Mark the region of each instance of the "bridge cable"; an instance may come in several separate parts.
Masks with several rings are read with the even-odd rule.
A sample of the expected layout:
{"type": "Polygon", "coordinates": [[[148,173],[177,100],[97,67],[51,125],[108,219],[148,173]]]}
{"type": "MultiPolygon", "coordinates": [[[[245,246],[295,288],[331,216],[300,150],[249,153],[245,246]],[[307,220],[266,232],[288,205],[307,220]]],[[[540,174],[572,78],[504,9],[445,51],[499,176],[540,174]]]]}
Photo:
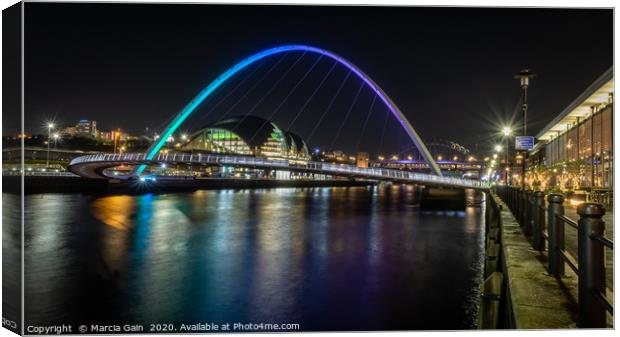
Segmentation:
{"type": "Polygon", "coordinates": [[[358,138],[357,142],[356,143],[355,149],[356,153],[358,151],[361,140],[362,139],[365,132],[366,127],[372,113],[375,102],[376,102],[377,94],[375,93],[373,97],[372,101],[364,122],[361,134],[358,138]]]}
{"type": "Polygon", "coordinates": [[[252,137],[248,141],[248,143],[251,143],[258,133],[268,122],[273,120],[274,117],[291,95],[299,86],[301,84],[320,61],[324,55],[321,54],[314,62],[312,65],[305,73],[301,78],[292,88],[285,97],[275,109],[272,113],[254,133],[252,137]]]}
{"type": "Polygon", "coordinates": [[[211,107],[209,109],[205,114],[203,114],[199,120],[200,121],[204,120],[208,114],[209,115],[212,112],[219,106],[229,97],[235,92],[249,79],[262,67],[267,60],[267,58],[261,60],[259,64],[246,76],[231,90],[227,92],[227,94],[211,107]]]}
{"type": "MultiPolygon", "coordinates": [[[[244,120],[261,104],[263,100],[271,94],[271,93],[279,84],[289,73],[299,62],[306,54],[308,52],[303,52],[295,61],[278,79],[260,99],[253,105],[251,109],[249,109],[234,127],[229,131],[231,132],[235,131],[238,126],[241,125],[244,120]]],[[[258,132],[258,130],[255,131],[258,132]]]]}
{"type": "Polygon", "coordinates": [[[309,143],[311,139],[315,132],[326,115],[333,105],[333,104],[350,76],[352,71],[350,69],[342,82],[325,110],[321,116],[317,124],[315,124],[315,125],[307,139],[309,143]]]}
{"type": "MultiPolygon", "coordinates": [[[[265,63],[267,59],[264,59],[252,70],[250,74],[246,77],[234,88],[219,102],[203,115],[201,117],[199,120],[201,121],[210,113],[221,103],[227,98],[236,90],[238,89],[238,87],[250,77],[265,63]]],[[[175,117],[174,113],[167,118],[164,122],[160,123],[156,130],[160,130],[170,123],[169,122],[175,117]]]]}
{"type": "Polygon", "coordinates": [[[306,108],[309,103],[318,91],[323,85],[326,80],[330,75],[338,63],[338,61],[334,61],[333,65],[332,66],[326,74],[319,84],[312,93],[292,120],[288,125],[286,129],[287,130],[291,130],[292,125],[294,124],[297,119],[306,108]]]}
{"type": "Polygon", "coordinates": [[[345,117],[338,130],[335,137],[332,141],[329,148],[332,149],[335,143],[338,139],[343,127],[346,123],[351,112],[357,101],[360,94],[365,83],[362,80],[356,94],[354,98],[345,115],[345,117]]]}
{"type": "Polygon", "coordinates": [[[379,145],[378,150],[377,152],[380,153],[383,145],[384,137],[387,123],[388,119],[388,115],[387,113],[385,117],[386,117],[384,122],[382,131],[379,145]]]}
{"type": "Polygon", "coordinates": [[[247,90],[241,98],[236,101],[233,105],[229,107],[225,113],[218,119],[218,122],[223,120],[225,116],[227,116],[240,102],[244,100],[247,95],[251,92],[270,74],[283,60],[287,55],[289,53],[284,53],[278,60],[275,64],[271,66],[265,74],[263,74],[259,80],[255,82],[251,88],[247,90]]]}

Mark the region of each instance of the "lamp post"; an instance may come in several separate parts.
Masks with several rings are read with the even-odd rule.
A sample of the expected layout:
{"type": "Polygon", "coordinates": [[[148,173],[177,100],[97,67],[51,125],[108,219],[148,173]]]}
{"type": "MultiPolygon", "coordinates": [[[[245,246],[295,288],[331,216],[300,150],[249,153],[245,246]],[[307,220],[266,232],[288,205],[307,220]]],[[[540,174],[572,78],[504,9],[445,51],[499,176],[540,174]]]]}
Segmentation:
{"type": "Polygon", "coordinates": [[[53,123],[49,123],[47,124],[48,128],[48,132],[47,145],[47,155],[46,164],[46,168],[49,168],[49,159],[50,149],[51,135],[51,131],[54,127],[54,125],[53,123]]]}
{"type": "MultiPolygon", "coordinates": [[[[527,136],[527,113],[528,109],[527,96],[527,90],[529,86],[531,77],[535,79],[536,75],[532,70],[528,69],[523,69],[513,77],[520,80],[520,85],[523,91],[523,101],[522,105],[523,117],[523,136],[527,136]]],[[[522,164],[521,185],[525,187],[525,163],[527,156],[527,151],[524,151],[522,160],[522,164]]]]}
{"type": "Polygon", "coordinates": [[[119,131],[115,131],[114,134],[114,154],[116,154],[117,147],[118,141],[119,135],[120,137],[120,133],[119,131]]]}
{"type": "MultiPolygon", "coordinates": [[[[512,132],[512,128],[508,126],[506,126],[502,128],[502,133],[505,138],[505,145],[506,149],[505,158],[506,166],[508,169],[509,165],[509,155],[508,138],[511,134],[512,132]]],[[[506,171],[506,178],[505,182],[507,185],[508,177],[508,171],[506,171]]]]}
{"type": "MultiPolygon", "coordinates": [[[[498,145],[495,145],[494,149],[498,157],[499,157],[500,154],[502,150],[502,148],[501,144],[496,144],[498,145]]],[[[498,167],[500,168],[500,172],[502,171],[501,168],[501,159],[498,159],[498,163],[499,163],[498,167]]],[[[507,182],[507,180],[505,176],[504,177],[504,184],[508,183],[507,182]]],[[[494,156],[495,158],[495,155],[494,156]]]]}

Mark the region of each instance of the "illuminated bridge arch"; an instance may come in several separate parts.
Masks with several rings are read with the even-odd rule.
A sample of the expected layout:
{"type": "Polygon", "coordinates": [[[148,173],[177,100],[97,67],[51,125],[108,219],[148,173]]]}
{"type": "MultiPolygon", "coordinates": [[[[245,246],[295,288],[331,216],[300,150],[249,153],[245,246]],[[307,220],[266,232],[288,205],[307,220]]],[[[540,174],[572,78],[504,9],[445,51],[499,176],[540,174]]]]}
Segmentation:
{"type": "MultiPolygon", "coordinates": [[[[393,101],[389,97],[373,80],[355,65],[342,57],[329,51],[311,46],[301,45],[285,45],[264,50],[248,57],[227,70],[212,82],[184,107],[172,120],[168,125],[159,140],[151,145],[147,151],[147,160],[153,159],[168,139],[182,123],[203,101],[221,85],[235,74],[257,61],[272,55],[292,51],[298,51],[309,52],[324,55],[338,62],[348,68],[367,84],[381,99],[404,129],[430,167],[432,172],[437,175],[441,176],[441,171],[416,131],[393,101]]],[[[145,168],[144,164],[137,169],[136,173],[140,174],[145,168]]]]}

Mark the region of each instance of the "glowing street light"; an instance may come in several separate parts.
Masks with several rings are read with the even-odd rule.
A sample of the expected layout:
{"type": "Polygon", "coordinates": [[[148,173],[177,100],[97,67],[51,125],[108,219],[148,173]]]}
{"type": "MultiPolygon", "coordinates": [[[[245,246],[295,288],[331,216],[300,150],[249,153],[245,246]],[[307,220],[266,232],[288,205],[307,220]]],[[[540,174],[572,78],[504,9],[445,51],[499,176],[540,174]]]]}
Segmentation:
{"type": "Polygon", "coordinates": [[[51,135],[51,131],[54,127],[54,123],[48,122],[50,123],[47,123],[48,130],[47,147],[47,152],[46,167],[49,167],[49,159],[50,147],[51,135]]]}
{"type": "Polygon", "coordinates": [[[117,146],[120,135],[120,131],[115,131],[114,134],[114,152],[115,154],[117,150],[117,146]]]}
{"type": "Polygon", "coordinates": [[[501,152],[502,148],[502,146],[498,144],[497,146],[496,144],[494,148],[497,153],[501,152]]]}
{"type": "MultiPolygon", "coordinates": [[[[508,126],[504,126],[502,129],[502,133],[504,137],[505,138],[506,138],[505,144],[506,148],[505,157],[506,171],[508,171],[509,163],[509,153],[508,142],[507,138],[509,137],[512,132],[512,128],[508,126]]],[[[506,172],[505,177],[505,184],[508,184],[508,175],[506,172]]]]}
{"type": "Polygon", "coordinates": [[[60,137],[59,133],[54,133],[53,136],[54,142],[54,146],[56,150],[57,147],[57,142],[60,137]]]}
{"type": "Polygon", "coordinates": [[[189,138],[188,137],[187,134],[182,134],[181,137],[182,140],[185,141],[189,138]]]}
{"type": "Polygon", "coordinates": [[[512,129],[508,126],[504,126],[502,129],[502,133],[504,136],[508,136],[512,133],[512,129]]]}

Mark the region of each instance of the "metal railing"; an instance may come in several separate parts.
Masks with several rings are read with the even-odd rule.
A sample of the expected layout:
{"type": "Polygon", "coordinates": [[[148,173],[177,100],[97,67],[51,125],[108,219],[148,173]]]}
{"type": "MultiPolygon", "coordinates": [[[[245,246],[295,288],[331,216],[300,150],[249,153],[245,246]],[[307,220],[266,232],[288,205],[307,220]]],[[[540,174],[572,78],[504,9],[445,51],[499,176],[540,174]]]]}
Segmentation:
{"type": "Polygon", "coordinates": [[[545,207],[545,194],[539,190],[535,192],[514,187],[506,186],[496,186],[496,192],[516,217],[524,232],[531,240],[533,248],[540,251],[545,251],[545,243],[548,243],[548,269],[550,274],[556,277],[562,277],[565,272],[565,265],[569,266],[578,276],[579,327],[586,328],[607,328],[607,321],[606,312],[613,316],[613,307],[606,296],[605,269],[605,248],[613,250],[613,242],[604,237],[605,225],[603,218],[605,211],[604,205],[597,203],[584,203],[578,206],[577,212],[580,217],[578,221],[569,218],[564,215],[564,196],[560,194],[547,194],[548,207],[545,207]],[[565,225],[577,230],[577,255],[576,259],[566,248],[565,225]]]}
{"type": "Polygon", "coordinates": [[[147,161],[145,153],[107,154],[103,153],[78,157],[71,161],[69,167],[84,165],[95,165],[102,164],[103,166],[116,163],[125,163],[135,165],[161,163],[172,163],[214,165],[234,165],[258,168],[279,169],[316,172],[324,174],[357,176],[367,178],[388,179],[436,184],[481,189],[487,189],[491,186],[487,182],[451,177],[447,177],[408,171],[380,168],[363,168],[351,165],[308,161],[303,162],[242,156],[211,154],[166,153],[157,155],[152,159],[147,161]]]}

